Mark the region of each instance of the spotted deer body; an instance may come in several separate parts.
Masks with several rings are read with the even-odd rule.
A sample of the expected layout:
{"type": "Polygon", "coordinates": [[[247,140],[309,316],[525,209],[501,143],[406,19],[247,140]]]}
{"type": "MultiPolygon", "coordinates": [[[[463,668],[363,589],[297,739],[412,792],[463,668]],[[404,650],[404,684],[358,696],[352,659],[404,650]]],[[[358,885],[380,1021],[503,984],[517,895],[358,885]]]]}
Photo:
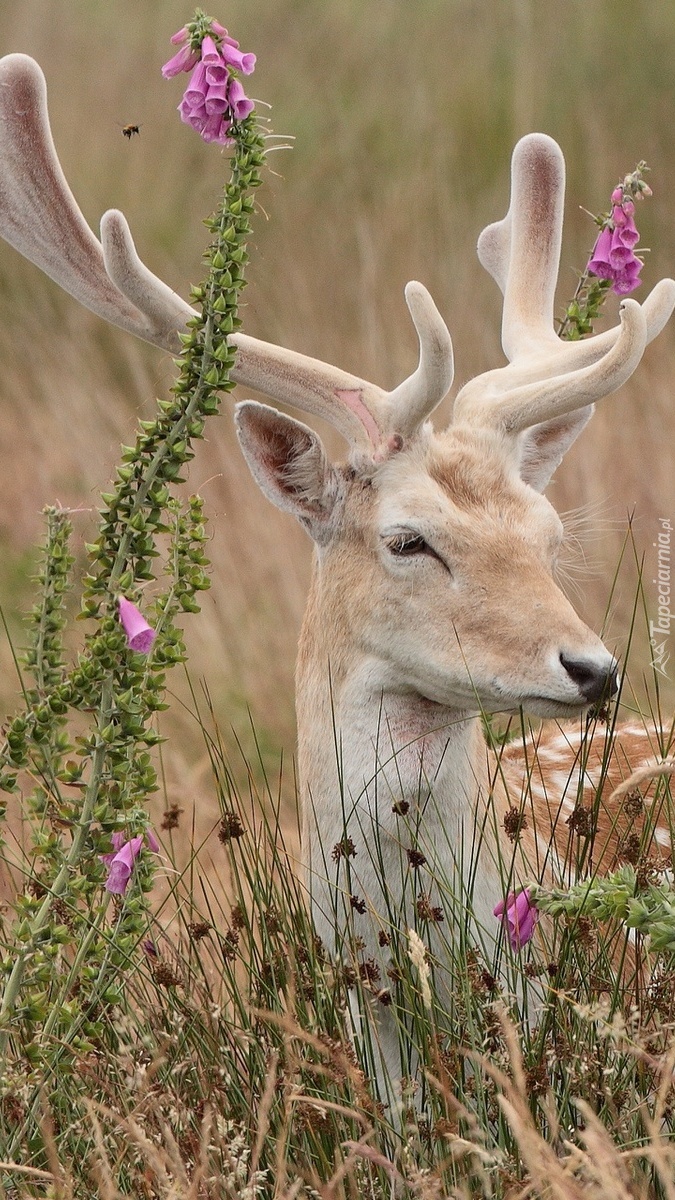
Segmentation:
{"type": "MultiPolygon", "coordinates": [[[[513,157],[511,206],[506,217],[482,233],[477,252],[504,294],[502,341],[508,364],[468,381],[456,396],[450,426],[435,431],[428,420],[453,383],[453,353],[449,333],[425,288],[409,283],[405,296],[420,340],[420,361],[412,376],[389,393],[340,369],[237,333],[234,380],[333,423],[350,445],[345,464],[331,465],[316,434],[304,424],[267,406],[247,401],[236,408],[238,436],[254,477],[272,501],[301,522],[315,542],[315,565],[300,642],[297,673],[298,746],[308,887],[319,932],[331,949],[343,944],[346,929],[358,929],[360,952],[386,967],[388,938],[414,921],[421,896],[435,908],[434,878],[448,881],[458,901],[446,918],[469,926],[490,959],[503,934],[492,910],[506,892],[536,871],[554,873],[562,860],[557,840],[574,808],[573,771],[604,772],[599,737],[590,762],[580,766],[579,718],[587,707],[616,691],[617,663],[596,635],[580,620],[554,580],[562,523],[542,493],[553,472],[592,414],[593,403],[621,387],[675,307],[675,282],[663,279],[644,302],[623,301],[620,326],[578,343],[563,343],[554,332],[553,307],[562,229],[564,161],[555,142],[535,133],[519,142],[513,157]],[[540,736],[535,767],[527,745],[517,744],[494,756],[482,736],[481,713],[519,711],[572,724],[540,736]],[[504,818],[527,795],[515,853],[504,818]]],[[[100,244],[85,224],[57,164],[47,120],[44,81],[33,60],[14,54],[0,62],[1,148],[0,233],[88,307],[141,337],[170,350],[193,310],[142,266],[121,213],[104,214],[100,244]]],[[[632,729],[609,787],[630,773],[631,762],[659,756],[641,729],[632,729]]],[[[610,860],[622,835],[600,808],[600,840],[610,860]]]]}

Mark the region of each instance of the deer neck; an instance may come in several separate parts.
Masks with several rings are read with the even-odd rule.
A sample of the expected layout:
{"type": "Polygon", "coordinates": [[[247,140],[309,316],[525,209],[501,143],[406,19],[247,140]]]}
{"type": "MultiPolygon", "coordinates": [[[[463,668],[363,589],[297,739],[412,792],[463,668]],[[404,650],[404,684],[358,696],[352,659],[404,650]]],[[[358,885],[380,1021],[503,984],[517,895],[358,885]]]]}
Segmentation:
{"type": "MultiPolygon", "coordinates": [[[[296,686],[300,778],[303,801],[303,856],[309,872],[314,911],[321,936],[330,940],[341,927],[337,907],[352,895],[365,902],[371,915],[398,912],[401,923],[415,924],[410,905],[421,892],[434,892],[433,876],[445,878],[465,910],[470,893],[478,924],[494,923],[492,909],[502,893],[493,850],[495,821],[491,806],[486,747],[479,719],[473,714],[443,706],[399,686],[390,666],[362,649],[338,614],[324,610],[315,578],[300,641],[296,686]],[[482,844],[480,871],[476,877],[476,847],[482,844]]],[[[364,930],[364,939],[370,950],[372,939],[364,930]]]]}

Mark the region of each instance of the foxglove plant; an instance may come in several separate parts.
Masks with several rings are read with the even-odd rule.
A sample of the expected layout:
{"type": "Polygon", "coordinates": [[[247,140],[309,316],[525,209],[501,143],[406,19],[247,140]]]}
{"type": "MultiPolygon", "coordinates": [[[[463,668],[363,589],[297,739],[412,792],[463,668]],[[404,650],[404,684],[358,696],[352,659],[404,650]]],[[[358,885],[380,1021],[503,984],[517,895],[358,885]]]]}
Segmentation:
{"type": "Polygon", "coordinates": [[[156,637],[156,632],[148,623],[137,606],[124,597],[119,597],[118,603],[120,621],[124,630],[129,648],[138,652],[148,654],[156,637]]]}
{"type": "Polygon", "coordinates": [[[587,268],[588,273],[610,282],[616,295],[630,294],[639,284],[639,276],[644,264],[635,254],[634,249],[640,238],[634,221],[635,203],[625,193],[624,187],[618,186],[612,194],[612,214],[604,220],[587,268]]]}
{"type": "Polygon", "coordinates": [[[233,144],[232,127],[247,118],[255,105],[245,94],[241,82],[233,72],[239,71],[247,75],[253,72],[256,59],[254,54],[241,52],[237,41],[231,38],[224,27],[197,9],[193,21],[174,34],[171,41],[182,48],[162,67],[163,76],[168,79],[182,72],[191,71],[191,77],[179,107],[182,120],[197,130],[205,141],[225,145],[233,144]]]}
{"type": "Polygon", "coordinates": [[[211,233],[206,279],[190,295],[199,310],[188,323],[171,398],[160,401],[155,419],[142,422],[133,445],[125,446],[114,484],[104,495],[97,538],[90,544],[80,617],[94,624],[74,665],[67,665],[61,641],[70,566],[71,516],[59,509],[49,510],[39,601],[32,613],[26,664],[34,679],[20,711],[6,725],[0,755],[0,788],[24,797],[33,822],[25,891],[17,901],[17,922],[0,965],[5,981],[0,1004],[0,1045],[6,1052],[16,1036],[17,1051],[38,1066],[53,1037],[76,1052],[90,1053],[103,1033],[95,1013],[120,1001],[123,973],[147,931],[146,894],[151,886],[156,842],[148,826],[147,799],[158,786],[151,748],[160,741],[153,715],[163,708],[166,670],[186,658],[179,614],[199,611],[197,594],[208,586],[203,505],[199,496],[183,502],[172,495],[208,417],[218,412],[221,392],[231,390],[230,373],[235,354],[227,338],[238,326],[237,307],[244,279],[254,191],[258,186],[266,148],[250,102],[246,100],[231,70],[252,71],[255,56],[242,55],[223,27],[198,11],[167,74],[202,63],[213,91],[212,106],[232,145],[231,176],[215,215],[206,223],[211,233]],[[70,966],[63,979],[55,968],[54,947],[66,946],[70,966]],[[164,553],[166,585],[160,589],[155,563],[164,553]],[[106,915],[112,896],[115,918],[113,937],[106,915]],[[143,590],[145,617],[137,608],[143,590]],[[218,87],[229,106],[218,103],[218,87]]]}
{"type": "Polygon", "coordinates": [[[558,332],[560,337],[569,340],[577,340],[592,332],[593,321],[597,319],[610,291],[620,296],[629,294],[639,286],[644,261],[634,252],[640,237],[634,219],[636,200],[651,196],[652,192],[643,177],[648,168],[642,160],[612,192],[610,212],[600,214],[593,219],[600,230],[586,266],[580,277],[574,296],[567,308],[558,332]]]}
{"type": "Polygon", "coordinates": [[[675,954],[675,892],[664,868],[658,880],[658,872],[653,872],[653,878],[645,879],[631,864],[626,864],[610,874],[579,883],[569,888],[545,889],[535,884],[529,888],[538,909],[555,917],[563,917],[571,924],[582,916],[594,922],[619,921],[627,929],[649,936],[651,952],[669,955],[675,954]]]}
{"type": "Polygon", "coordinates": [[[512,950],[517,951],[529,942],[533,935],[539,916],[538,909],[532,898],[532,889],[526,888],[516,893],[512,892],[494,907],[494,916],[502,918],[507,931],[512,950]]]}
{"type": "Polygon", "coordinates": [[[149,849],[155,853],[159,852],[160,846],[152,830],[148,829],[146,833],[125,841],[125,835],[119,832],[112,834],[113,850],[106,854],[100,856],[101,860],[108,868],[108,874],[105,884],[106,890],[113,894],[124,895],[129,884],[134,865],[143,848],[146,841],[149,849]]]}

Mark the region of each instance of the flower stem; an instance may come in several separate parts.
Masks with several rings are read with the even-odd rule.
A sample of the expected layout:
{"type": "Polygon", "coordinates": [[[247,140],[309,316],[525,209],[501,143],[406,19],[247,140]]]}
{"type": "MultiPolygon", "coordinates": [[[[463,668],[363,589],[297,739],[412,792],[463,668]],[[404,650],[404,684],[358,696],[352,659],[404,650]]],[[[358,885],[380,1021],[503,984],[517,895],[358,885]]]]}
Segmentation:
{"type": "MultiPolygon", "coordinates": [[[[71,672],[53,671],[45,655],[53,597],[46,582],[34,646],[33,671],[38,691],[28,693],[27,711],[10,723],[2,765],[20,767],[50,757],[47,748],[37,739],[39,707],[68,695],[58,713],[70,706],[92,712],[94,731],[85,747],[90,766],[81,811],[68,826],[72,840],[66,852],[58,838],[52,838],[48,850],[53,866],[53,879],[44,879],[45,897],[23,928],[18,952],[9,972],[0,1003],[0,1054],[6,1051],[11,1024],[28,965],[49,923],[55,903],[65,896],[86,851],[93,868],[88,893],[73,892],[72,907],[82,925],[79,894],[93,897],[100,886],[98,856],[91,854],[90,835],[94,817],[105,831],[120,826],[120,818],[136,825],[143,823],[142,805],[152,788],[147,786],[144,747],[158,740],[145,726],[153,709],[148,709],[150,658],[138,667],[138,657],[126,652],[116,615],[117,595],[147,579],[155,534],[164,531],[163,510],[172,511],[171,487],[179,478],[180,466],[192,457],[191,442],[202,435],[204,418],[218,411],[218,393],[232,388],[229,375],[236,354],[227,337],[238,325],[237,308],[246,262],[253,189],[259,185],[265,145],[253,113],[232,130],[235,143],[231,178],[215,216],[207,223],[215,236],[208,254],[209,271],[203,286],[195,290],[202,309],[183,336],[184,347],[172,401],[161,402],[155,422],[143,424],[134,447],[125,448],[115,490],[106,497],[98,541],[90,549],[93,557],[92,572],[85,578],[84,615],[99,618],[99,632],[89,635],[85,653],[71,672]],[[124,707],[117,700],[128,696],[124,707]]],[[[176,516],[176,555],[186,554],[186,569],[181,577],[179,564],[171,564],[176,578],[161,602],[159,629],[153,652],[163,643],[169,650],[177,610],[197,607],[191,599],[195,587],[207,586],[201,569],[199,501],[194,503],[182,527],[176,516]]],[[[107,903],[97,905],[97,917],[82,942],[73,937],[75,963],[82,962],[81,947],[95,942],[107,903]]],[[[101,973],[120,968],[119,955],[110,948],[101,959],[101,973]]],[[[55,1006],[42,1025],[42,1042],[57,1026],[59,1015],[55,1006]]],[[[50,581],[54,554],[48,548],[43,577],[50,581]]],[[[127,934],[141,920],[142,908],[125,928],[127,934]]],[[[73,1017],[69,1029],[73,1037],[78,1018],[73,1017]]],[[[52,522],[47,545],[54,545],[52,522]]],[[[163,661],[181,661],[178,654],[163,661]]],[[[68,1031],[59,1031],[60,1045],[68,1031]]]]}
{"type": "MultiPolygon", "coordinates": [[[[90,827],[100,779],[108,747],[105,741],[99,740],[95,750],[90,781],[87,787],[80,820],[75,829],[70,849],[56,878],[30,926],[30,934],[23,951],[18,954],[5,988],[0,1006],[0,1057],[4,1054],[8,1035],[7,1016],[13,1007],[21,986],[26,960],[37,937],[48,921],[54,900],[64,894],[72,871],[79,861],[90,827]]],[[[109,723],[112,706],[112,677],[108,677],[104,684],[98,723],[99,730],[109,723]]]]}

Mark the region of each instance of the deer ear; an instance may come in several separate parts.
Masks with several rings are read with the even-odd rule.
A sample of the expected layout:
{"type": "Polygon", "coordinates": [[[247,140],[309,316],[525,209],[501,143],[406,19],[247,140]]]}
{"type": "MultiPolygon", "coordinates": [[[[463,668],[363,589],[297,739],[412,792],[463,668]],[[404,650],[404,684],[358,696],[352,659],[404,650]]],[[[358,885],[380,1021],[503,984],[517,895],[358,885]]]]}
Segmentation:
{"type": "Polygon", "coordinates": [[[545,421],[526,430],[521,440],[521,453],[520,472],[522,480],[539,492],[543,492],[567,451],[585,427],[594,411],[594,404],[579,410],[545,421]]]}
{"type": "Polygon", "coordinates": [[[252,401],[245,401],[235,406],[235,426],[243,454],[256,481],[269,500],[282,510],[293,514],[319,544],[327,542],[332,534],[336,509],[343,496],[344,485],[340,475],[328,461],[321,441],[313,431],[302,423],[268,406],[252,401]]]}

